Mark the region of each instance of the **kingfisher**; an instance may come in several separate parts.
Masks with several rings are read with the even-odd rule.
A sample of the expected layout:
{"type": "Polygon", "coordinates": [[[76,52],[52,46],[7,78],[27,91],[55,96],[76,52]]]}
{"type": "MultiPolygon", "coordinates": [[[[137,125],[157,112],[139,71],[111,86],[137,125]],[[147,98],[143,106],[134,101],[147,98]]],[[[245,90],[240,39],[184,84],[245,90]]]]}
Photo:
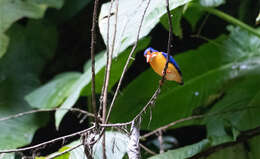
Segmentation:
{"type": "MultiPolygon", "coordinates": [[[[161,76],[163,76],[163,73],[165,65],[167,61],[167,53],[157,51],[150,47],[145,50],[144,55],[148,64],[149,62],[151,66],[154,71],[161,76]]],[[[166,80],[175,81],[180,84],[183,85],[182,74],[180,68],[171,55],[169,58],[169,60],[168,67],[166,71],[166,77],[165,75],[166,80]]]]}

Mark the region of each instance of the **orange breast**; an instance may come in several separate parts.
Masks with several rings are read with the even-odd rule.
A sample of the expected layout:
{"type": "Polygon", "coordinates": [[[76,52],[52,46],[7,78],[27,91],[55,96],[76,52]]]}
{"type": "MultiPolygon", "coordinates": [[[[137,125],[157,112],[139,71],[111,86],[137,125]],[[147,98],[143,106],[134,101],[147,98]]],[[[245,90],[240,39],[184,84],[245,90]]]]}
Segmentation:
{"type": "MultiPolygon", "coordinates": [[[[166,58],[161,54],[163,53],[159,53],[158,55],[154,57],[150,63],[151,66],[155,72],[161,76],[163,75],[163,71],[166,63],[166,58]]],[[[175,81],[179,83],[182,83],[182,78],[178,71],[172,63],[169,63],[168,66],[166,75],[166,79],[171,81],[175,81]]]]}

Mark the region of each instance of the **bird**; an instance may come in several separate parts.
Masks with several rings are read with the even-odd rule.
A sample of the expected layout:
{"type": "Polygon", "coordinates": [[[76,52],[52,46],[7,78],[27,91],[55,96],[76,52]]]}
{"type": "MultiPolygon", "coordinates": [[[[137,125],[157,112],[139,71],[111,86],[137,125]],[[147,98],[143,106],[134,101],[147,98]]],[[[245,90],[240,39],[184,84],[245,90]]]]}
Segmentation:
{"type": "MultiPolygon", "coordinates": [[[[158,50],[154,50],[151,46],[144,51],[144,55],[146,59],[146,62],[150,64],[152,68],[158,75],[163,76],[163,73],[165,65],[167,61],[167,53],[156,51],[158,50]]],[[[166,74],[165,79],[170,81],[174,81],[181,85],[185,84],[184,83],[182,77],[182,73],[179,66],[178,65],[172,56],[169,56],[169,60],[168,67],[166,71],[166,74]]]]}

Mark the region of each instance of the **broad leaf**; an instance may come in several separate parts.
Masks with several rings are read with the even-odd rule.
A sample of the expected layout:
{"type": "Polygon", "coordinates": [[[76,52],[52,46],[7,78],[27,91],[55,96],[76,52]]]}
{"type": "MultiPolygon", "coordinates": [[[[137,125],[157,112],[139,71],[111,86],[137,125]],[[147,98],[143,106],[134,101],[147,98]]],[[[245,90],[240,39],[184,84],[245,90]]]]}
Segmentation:
{"type": "Polygon", "coordinates": [[[212,154],[205,158],[208,159],[220,159],[224,158],[233,159],[244,159],[248,158],[247,150],[246,150],[245,146],[242,145],[244,144],[238,144],[231,147],[228,147],[220,150],[212,154]]]}
{"type": "MultiPolygon", "coordinates": [[[[116,5],[117,4],[113,3],[112,8],[112,15],[110,18],[110,31],[109,29],[110,36],[109,47],[111,50],[112,42],[112,35],[115,29],[117,33],[115,43],[115,55],[121,52],[134,43],[136,39],[139,26],[141,22],[141,19],[148,2],[148,0],[144,1],[134,0],[121,0],[119,5],[118,12],[118,17],[117,28],[115,28],[115,13],[116,5]]],[[[150,4],[144,17],[144,19],[140,33],[140,38],[145,37],[155,26],[155,25],[159,23],[160,19],[166,12],[166,7],[165,1],[157,0],[151,0],[150,4]]],[[[102,4],[101,11],[99,17],[99,28],[105,43],[107,45],[107,26],[108,16],[110,8],[110,3],[102,4]]],[[[170,10],[172,10],[191,1],[192,0],[170,0],[169,3],[170,10]]]]}
{"type": "MultiPolygon", "coordinates": [[[[187,8],[184,13],[184,18],[189,22],[191,26],[193,31],[194,31],[198,21],[201,19],[205,12],[202,8],[196,7],[189,7],[189,3],[187,6],[187,8]]],[[[221,5],[225,3],[225,0],[199,0],[194,2],[192,2],[190,3],[195,3],[199,4],[204,7],[219,7],[217,6],[221,5]]]]}
{"type": "Polygon", "coordinates": [[[10,26],[15,22],[20,19],[25,17],[32,18],[39,18],[43,17],[45,11],[46,11],[47,7],[50,7],[61,8],[63,4],[63,0],[54,0],[56,1],[50,0],[43,0],[39,1],[29,0],[25,1],[19,0],[1,0],[0,3],[0,15],[4,15],[0,17],[0,58],[3,56],[7,49],[8,43],[9,43],[9,39],[5,34],[5,33],[10,26]]]}
{"type": "MultiPolygon", "coordinates": [[[[25,95],[40,85],[38,77],[47,61],[51,58],[55,50],[56,46],[57,35],[55,27],[45,22],[42,25],[42,21],[29,21],[26,27],[18,25],[14,25],[7,33],[11,37],[10,46],[5,57],[0,60],[0,117],[4,117],[21,112],[27,111],[31,109],[28,104],[24,99],[25,95]]],[[[22,117],[0,122],[0,149],[17,148],[30,143],[35,131],[46,122],[47,116],[43,116],[43,114],[36,114],[32,115],[27,115],[22,117]]]]}
{"type": "Polygon", "coordinates": [[[201,9],[194,7],[188,7],[188,8],[185,12],[183,16],[189,23],[191,25],[192,29],[192,31],[195,31],[197,24],[197,22],[201,19],[205,12],[206,11],[204,11],[201,9]]]}
{"type": "Polygon", "coordinates": [[[173,150],[170,150],[166,152],[159,155],[156,155],[152,157],[149,158],[151,159],[167,159],[171,158],[178,159],[185,159],[191,157],[196,154],[206,149],[209,145],[209,141],[205,139],[197,143],[192,145],[186,146],[185,147],[173,150]]]}
{"type": "Polygon", "coordinates": [[[256,136],[250,139],[249,142],[250,149],[249,156],[250,159],[255,159],[260,157],[259,145],[260,143],[260,136],[258,136],[260,135],[256,136]]]}
{"type": "MultiPolygon", "coordinates": [[[[225,84],[226,84],[232,80],[238,80],[242,77],[250,75],[259,75],[260,62],[260,39],[238,28],[230,27],[231,33],[230,38],[221,37],[216,40],[202,46],[199,49],[187,52],[176,56],[175,58],[183,73],[184,82],[184,86],[176,86],[175,83],[167,81],[164,86],[158,98],[154,107],[152,107],[152,120],[149,126],[149,129],[154,129],[179,119],[192,115],[195,108],[202,106],[212,105],[216,101],[222,97],[220,96],[212,101],[208,102],[215,95],[223,92],[225,84]],[[160,122],[153,122],[153,120],[158,120],[159,118],[160,122]]],[[[159,76],[149,69],[129,84],[127,88],[123,90],[122,94],[118,99],[112,113],[111,118],[113,122],[121,122],[131,120],[142,108],[146,104],[153,93],[158,86],[159,76]]],[[[144,117],[143,128],[146,129],[150,118],[148,112],[144,117]]],[[[228,103],[233,104],[235,108],[235,103],[228,103]]],[[[206,112],[198,112],[202,114],[206,112]]]]}
{"type": "Polygon", "coordinates": [[[69,72],[58,75],[57,77],[56,77],[50,82],[35,90],[26,96],[26,100],[32,107],[41,108],[51,108],[55,107],[59,105],[63,102],[65,98],[69,96],[73,91],[71,88],[75,81],[79,78],[81,74],[76,72],[69,72]]]}
{"type": "MultiPolygon", "coordinates": [[[[173,32],[175,35],[180,37],[181,39],[182,37],[182,35],[181,20],[184,8],[182,5],[181,7],[179,7],[171,11],[171,14],[172,26],[173,24],[172,28],[173,32]]],[[[164,27],[168,30],[169,30],[168,18],[168,14],[167,13],[161,17],[160,21],[164,27]]]]}

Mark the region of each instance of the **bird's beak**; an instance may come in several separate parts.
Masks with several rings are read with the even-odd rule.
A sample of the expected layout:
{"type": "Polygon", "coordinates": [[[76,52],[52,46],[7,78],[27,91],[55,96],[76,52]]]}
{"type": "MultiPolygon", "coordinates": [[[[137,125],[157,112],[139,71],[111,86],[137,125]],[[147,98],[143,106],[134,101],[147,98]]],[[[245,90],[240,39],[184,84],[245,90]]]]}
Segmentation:
{"type": "Polygon", "coordinates": [[[151,55],[146,55],[146,59],[147,63],[150,62],[151,58],[151,55]]]}

